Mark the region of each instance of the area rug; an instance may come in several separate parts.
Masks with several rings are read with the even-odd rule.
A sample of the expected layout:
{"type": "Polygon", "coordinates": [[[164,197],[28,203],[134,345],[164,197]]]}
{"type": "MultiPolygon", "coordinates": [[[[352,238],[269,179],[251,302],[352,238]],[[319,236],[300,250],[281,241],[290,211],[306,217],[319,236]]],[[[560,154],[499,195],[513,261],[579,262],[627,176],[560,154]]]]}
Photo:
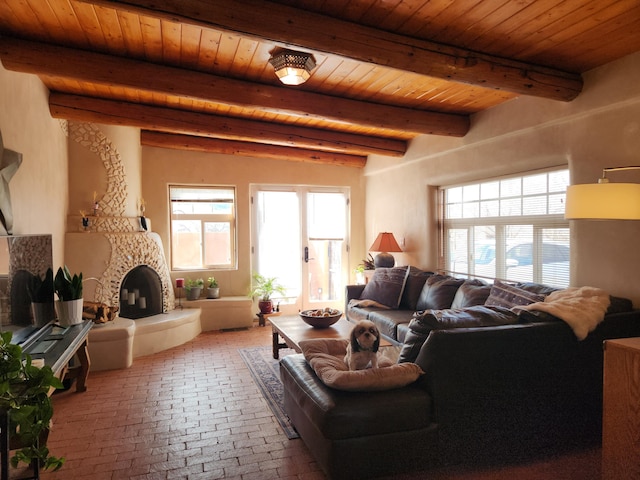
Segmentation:
{"type": "MultiPolygon", "coordinates": [[[[260,389],[264,397],[281,427],[288,438],[291,439],[299,438],[298,434],[291,424],[284,410],[283,386],[280,379],[279,366],[279,360],[273,360],[272,347],[250,347],[237,350],[246,364],[255,382],[260,389]]],[[[285,349],[280,351],[281,358],[288,353],[293,353],[293,350],[285,349]]]]}

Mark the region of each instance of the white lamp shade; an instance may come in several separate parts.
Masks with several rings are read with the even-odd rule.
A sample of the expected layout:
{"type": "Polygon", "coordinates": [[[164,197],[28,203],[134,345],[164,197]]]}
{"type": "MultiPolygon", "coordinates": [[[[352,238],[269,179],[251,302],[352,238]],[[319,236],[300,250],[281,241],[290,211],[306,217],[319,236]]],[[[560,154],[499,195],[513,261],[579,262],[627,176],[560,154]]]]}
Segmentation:
{"type": "Polygon", "coordinates": [[[282,83],[286,85],[299,85],[305,82],[310,77],[310,73],[303,68],[291,67],[285,67],[276,71],[276,74],[282,83]]]}
{"type": "Polygon", "coordinates": [[[566,193],[565,219],[613,219],[640,220],[640,184],[628,183],[601,183],[597,184],[585,184],[568,186],[566,193]]]}

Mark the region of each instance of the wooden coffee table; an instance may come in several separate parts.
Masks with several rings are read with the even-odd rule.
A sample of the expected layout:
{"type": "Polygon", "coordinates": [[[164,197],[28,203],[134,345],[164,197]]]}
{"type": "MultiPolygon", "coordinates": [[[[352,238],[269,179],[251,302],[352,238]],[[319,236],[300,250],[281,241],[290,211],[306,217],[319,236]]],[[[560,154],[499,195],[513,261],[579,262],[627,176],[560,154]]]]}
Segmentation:
{"type": "MultiPolygon", "coordinates": [[[[306,323],[297,315],[288,315],[290,316],[271,317],[269,320],[272,326],[273,342],[273,359],[279,359],[279,350],[283,348],[293,348],[296,352],[301,353],[299,342],[303,340],[322,338],[337,338],[348,339],[354,324],[350,322],[343,316],[334,324],[327,328],[316,328],[312,327],[306,323]],[[281,337],[284,342],[279,341],[281,337]]],[[[388,341],[381,339],[380,346],[386,346],[392,345],[388,341]]]]}

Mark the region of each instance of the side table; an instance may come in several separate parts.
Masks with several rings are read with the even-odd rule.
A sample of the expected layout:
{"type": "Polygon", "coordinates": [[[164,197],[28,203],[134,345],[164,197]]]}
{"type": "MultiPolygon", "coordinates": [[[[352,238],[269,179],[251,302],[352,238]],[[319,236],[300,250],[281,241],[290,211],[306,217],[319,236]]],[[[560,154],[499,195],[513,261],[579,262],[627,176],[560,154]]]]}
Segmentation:
{"type": "Polygon", "coordinates": [[[264,313],[259,312],[255,315],[257,315],[258,319],[259,320],[258,325],[264,327],[266,319],[277,316],[281,315],[281,312],[273,312],[268,314],[264,314],[264,313]]]}
{"type": "Polygon", "coordinates": [[[640,403],[640,338],[622,338],[624,339],[605,340],[604,345],[603,423],[602,452],[602,479],[607,480],[630,480],[640,478],[640,445],[638,441],[638,433],[640,429],[640,411],[637,407],[640,403]]]}

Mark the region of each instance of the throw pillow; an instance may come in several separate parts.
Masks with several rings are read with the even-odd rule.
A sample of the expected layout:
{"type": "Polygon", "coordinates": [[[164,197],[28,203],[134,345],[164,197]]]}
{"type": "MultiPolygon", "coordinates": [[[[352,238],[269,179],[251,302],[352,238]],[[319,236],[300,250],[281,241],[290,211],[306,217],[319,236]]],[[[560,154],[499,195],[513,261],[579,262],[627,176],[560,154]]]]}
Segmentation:
{"type": "Polygon", "coordinates": [[[492,306],[502,306],[508,308],[519,306],[528,305],[532,303],[544,301],[545,295],[531,292],[503,282],[497,279],[491,288],[490,294],[485,303],[485,305],[492,306]]]}
{"type": "Polygon", "coordinates": [[[486,301],[490,294],[491,286],[480,280],[476,279],[471,279],[465,281],[459,288],[456,293],[451,305],[451,308],[463,308],[478,305],[483,305],[486,301]]]}
{"type": "Polygon", "coordinates": [[[408,267],[395,267],[391,268],[377,268],[369,282],[366,284],[360,297],[361,300],[372,300],[393,309],[398,308],[405,284],[408,271],[408,267]]]}
{"type": "Polygon", "coordinates": [[[299,346],[307,361],[321,381],[331,388],[349,391],[379,391],[402,387],[414,382],[424,373],[420,367],[413,363],[394,363],[390,360],[381,356],[379,363],[379,368],[353,371],[349,371],[344,361],[348,340],[344,339],[314,339],[300,341],[299,346]]]}
{"type": "Polygon", "coordinates": [[[407,274],[407,278],[401,300],[399,308],[403,310],[416,310],[417,303],[422,290],[427,279],[434,274],[433,272],[423,271],[415,267],[410,266],[407,274]]]}
{"type": "Polygon", "coordinates": [[[464,283],[464,279],[458,279],[453,277],[442,275],[433,275],[427,279],[417,302],[416,310],[441,309],[450,308],[458,288],[464,283]]]}

